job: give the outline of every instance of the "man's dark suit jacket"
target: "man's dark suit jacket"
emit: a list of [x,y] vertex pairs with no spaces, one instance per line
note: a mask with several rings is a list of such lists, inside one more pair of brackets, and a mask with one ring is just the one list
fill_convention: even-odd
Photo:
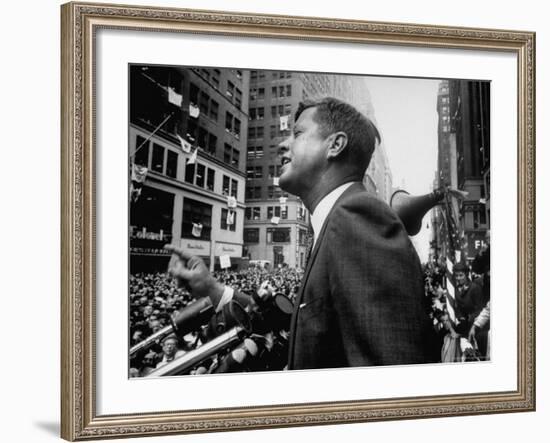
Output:
[[419,259],[401,221],[385,203],[368,194],[360,182],[350,186],[336,202],[325,221],[310,257],[295,304],[291,327],[288,369],[297,369],[427,363],[435,360],[440,350],[435,348],[432,333],[425,307],[423,279]]

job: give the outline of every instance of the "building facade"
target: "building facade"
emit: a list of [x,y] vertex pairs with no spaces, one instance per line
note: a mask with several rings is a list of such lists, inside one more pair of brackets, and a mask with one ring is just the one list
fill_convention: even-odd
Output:
[[133,187],[139,187],[141,193],[131,200],[129,237],[131,272],[165,271],[170,257],[161,247],[167,243],[175,244],[192,253],[201,256],[212,269],[219,267],[219,256],[230,256],[233,265],[237,264],[243,253],[243,237],[246,158],[246,136],[248,128],[248,116],[249,72],[229,69],[167,67],[132,65],[130,69],[130,112],[129,145],[131,164],[147,168],[145,179],[140,183],[131,182]]
[[434,184],[438,187],[448,186],[468,192],[466,198],[460,201],[453,198],[437,208],[432,217],[434,256],[454,256],[455,261],[462,260],[471,261],[485,240],[490,226],[490,83],[478,81],[448,80],[440,82],[437,107],[439,116],[439,143],[438,160],[439,172]]

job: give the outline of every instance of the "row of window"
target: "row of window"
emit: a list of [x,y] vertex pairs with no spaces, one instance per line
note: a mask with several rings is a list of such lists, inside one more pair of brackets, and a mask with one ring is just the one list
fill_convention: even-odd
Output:
[[[195,238],[203,240],[211,240],[212,218],[212,205],[188,198],[184,198],[182,218],[182,238]],[[228,209],[222,208],[220,220],[220,229],[227,230],[235,232],[237,223],[237,213],[233,211],[230,219],[228,219]],[[203,226],[199,229],[197,229],[195,225],[199,224]]]
[[[246,192],[245,199],[262,199],[262,186],[246,186]],[[289,194],[283,192],[279,187],[271,186],[271,185],[267,187],[267,198],[271,199],[274,198],[279,198],[283,196],[287,196]]]
[[[259,165],[258,166],[252,165],[247,166],[247,179],[259,179],[263,178],[263,166]],[[268,178],[274,178],[280,176],[282,165],[269,165],[267,169],[268,171]],[[255,156],[249,155],[248,158],[261,158],[262,155],[258,156],[258,153],[264,151],[257,151],[253,151]]]
[[[286,205],[284,210],[279,206],[267,206],[267,220],[271,220],[271,218],[275,217],[279,217],[282,219],[288,219],[288,210]],[[262,207],[247,207],[245,210],[245,216],[246,220],[257,221],[262,219]],[[297,220],[304,221],[306,220],[306,209],[299,205],[297,212]]]
[[[232,82],[229,80],[227,80],[226,95],[240,110],[242,105],[242,91]],[[212,70],[208,69],[202,68],[199,70],[197,70],[201,76],[214,86],[216,89],[220,89],[220,75],[221,73],[219,69],[214,69]],[[237,79],[242,79],[243,74],[241,70],[237,70],[235,71]],[[194,103],[199,103],[198,99],[195,95],[195,99],[191,98]]]
[[[288,84],[289,85],[272,86],[271,91],[272,98],[277,98],[292,97],[292,85]],[[259,100],[265,98],[265,88],[263,87],[250,88],[250,100]]]
[[[277,79],[292,78],[292,72],[284,71],[273,71],[271,75],[272,79]],[[250,74],[250,77],[251,81],[262,80],[264,80],[266,76],[266,72],[264,71],[260,71],[252,70]]]
[[[146,166],[153,171],[167,176],[173,178],[177,178],[178,162],[178,154],[175,152],[153,142],[152,147],[151,161],[149,157],[150,143],[143,137],[137,134],[136,141],[136,153],[134,159],[135,164]],[[216,174],[214,169],[210,168],[199,162],[195,162],[190,164],[186,163],[184,180],[189,183],[211,191],[215,190],[215,178]],[[222,195],[233,196],[237,199],[238,189],[238,181],[223,174],[222,185]],[[239,151],[226,144],[224,154],[224,159],[226,156],[226,163],[238,166]]]
[[[284,105],[271,106],[271,117],[274,118],[281,116],[290,115],[292,110],[291,104],[282,104]],[[265,107],[257,107],[255,108],[249,108],[249,120],[260,120],[264,119],[265,113]]]
[[219,104],[213,99],[204,91],[202,91],[194,84],[190,82],[190,87],[189,96],[190,102],[199,106],[201,114],[210,118],[216,122],[218,118]]
[[[269,134],[270,138],[283,137],[288,137],[290,134],[290,129],[286,129],[282,130],[279,125],[270,125],[270,132]],[[263,139],[264,135],[264,126],[253,127],[255,126],[249,126],[248,131],[248,140],[257,139]]]
[[[275,243],[290,243],[290,228],[267,228],[266,233],[266,243],[270,244]],[[243,238],[245,243],[252,244],[259,243],[260,233],[258,228],[245,228],[243,234]]]
[[[288,211],[287,206],[284,206],[284,210],[279,206],[267,206],[267,220],[271,220],[274,217],[278,217],[282,219],[288,219]],[[245,211],[245,216],[246,220],[261,220],[261,207],[247,207]]]

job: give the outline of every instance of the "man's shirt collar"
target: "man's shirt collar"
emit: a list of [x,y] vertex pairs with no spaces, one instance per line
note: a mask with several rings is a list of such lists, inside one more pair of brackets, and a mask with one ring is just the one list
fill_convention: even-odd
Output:
[[337,200],[354,182],[352,181],[341,185],[325,196],[319,203],[311,215],[311,222],[314,234],[314,245],[317,240],[318,236],[329,213]]

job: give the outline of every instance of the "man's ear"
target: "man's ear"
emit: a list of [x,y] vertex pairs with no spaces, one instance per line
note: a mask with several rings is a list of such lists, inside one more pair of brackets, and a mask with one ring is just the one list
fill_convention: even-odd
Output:
[[327,153],[327,159],[333,159],[337,157],[343,153],[346,148],[348,144],[348,135],[344,132],[340,131],[330,135],[327,139],[329,145]]

